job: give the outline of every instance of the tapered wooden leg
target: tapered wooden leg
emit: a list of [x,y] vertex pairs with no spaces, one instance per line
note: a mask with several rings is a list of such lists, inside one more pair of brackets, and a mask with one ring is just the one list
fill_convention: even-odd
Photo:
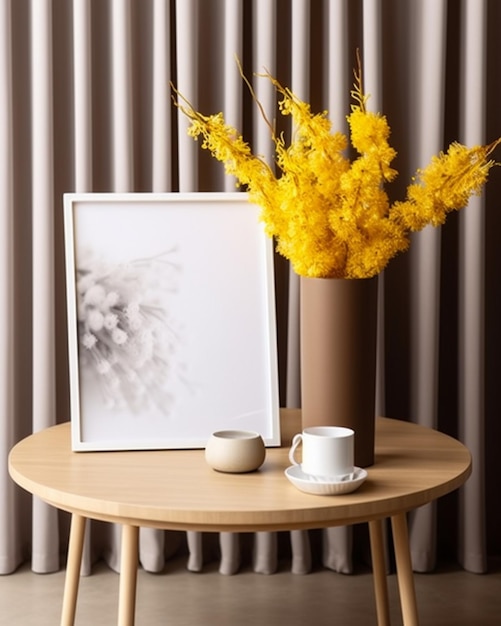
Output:
[[135,526],[124,525],[122,531],[120,575],[119,596],[118,626],[133,626],[135,618],[136,588],[138,563],[139,528]]
[[401,513],[391,517],[396,561],[398,582],[404,626],[418,626],[418,618],[417,607],[410,551],[408,531],[406,513]]
[[77,514],[72,514],[70,532],[66,572],[64,590],[61,622],[61,626],[73,626],[74,624],[78,591],[80,576],[80,572],[85,532],[86,518]]
[[390,626],[390,620],[387,581],[383,534],[383,520],[374,520],[369,522],[370,541],[371,547],[372,562],[378,626]]

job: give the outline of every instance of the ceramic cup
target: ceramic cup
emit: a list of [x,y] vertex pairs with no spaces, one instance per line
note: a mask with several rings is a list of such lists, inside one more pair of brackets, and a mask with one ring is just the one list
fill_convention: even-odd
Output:
[[205,458],[208,464],[214,469],[221,472],[234,473],[240,473],[253,471],[259,468],[265,460],[265,445],[263,439],[257,432],[240,430],[221,430],[213,433],[207,443],[205,450]]
[[319,426],[307,428],[294,436],[289,453],[289,460],[294,465],[300,465],[296,458],[296,452],[299,446],[302,445],[302,457],[301,468],[304,473],[319,478],[336,481],[345,479],[354,472],[354,432],[351,428]]

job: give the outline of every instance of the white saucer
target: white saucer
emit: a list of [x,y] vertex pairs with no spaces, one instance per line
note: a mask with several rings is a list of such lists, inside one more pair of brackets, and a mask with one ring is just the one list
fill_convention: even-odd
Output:
[[367,478],[367,471],[361,468],[354,467],[353,479],[334,482],[314,478],[310,475],[303,472],[300,465],[294,465],[289,467],[285,470],[285,474],[289,481],[298,489],[306,493],[320,495],[338,495],[350,493],[357,489]]

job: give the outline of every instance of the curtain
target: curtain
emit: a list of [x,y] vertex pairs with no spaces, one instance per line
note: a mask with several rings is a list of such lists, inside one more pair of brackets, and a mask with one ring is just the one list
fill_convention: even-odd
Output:
[[[318,110],[327,110],[335,128],[345,132],[357,48],[361,53],[370,109],[384,112],[389,120],[400,174],[393,193],[402,195],[413,173],[454,140],[471,145],[490,142],[501,135],[495,86],[501,67],[497,41],[501,7],[497,0],[351,0],[0,0],[0,404],[0,573],[11,573],[27,559],[35,572],[57,571],[67,545],[68,517],[16,488],[7,473],[8,450],[24,436],[70,418],[65,311],[64,243],[62,224],[62,193],[72,191],[233,191],[235,183],[186,133],[188,121],[171,105],[170,81],[203,113],[222,111],[233,126],[244,131],[254,149],[271,162],[272,146],[267,129],[239,75],[235,55],[240,59],[270,120],[277,116],[273,87],[252,74],[267,69]],[[500,554],[497,445],[501,439],[496,392],[501,336],[499,329],[501,252],[498,247],[500,174],[495,168],[484,193],[440,228],[429,228],[413,236],[410,251],[393,260],[381,276],[379,289],[377,414],[422,423],[460,438],[470,449],[474,460],[472,477],[462,490],[410,515],[411,554],[416,571],[432,571],[438,558],[454,558],[469,572],[487,572],[489,557]],[[363,533],[356,528],[333,528],[321,532],[257,533],[248,544],[238,535],[223,532],[218,537],[140,529],[140,560],[145,570],[158,572],[172,555],[185,548],[188,568],[198,572],[209,559],[219,559],[221,573],[235,574],[247,553],[256,572],[272,574],[285,554],[293,572],[308,573],[316,561],[336,571],[351,572],[365,553]],[[300,406],[298,279],[284,260],[275,257],[281,405]],[[118,570],[120,528],[96,522],[88,525],[83,572],[90,573],[94,560],[104,558]]]

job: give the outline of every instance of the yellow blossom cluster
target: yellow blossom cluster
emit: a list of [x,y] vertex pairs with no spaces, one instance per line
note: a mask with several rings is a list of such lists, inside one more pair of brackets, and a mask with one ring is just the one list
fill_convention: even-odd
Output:
[[[454,142],[447,152],[434,157],[426,168],[419,170],[408,188],[405,200],[391,204],[384,185],[394,180],[398,172],[390,166],[397,153],[389,144],[390,128],[384,115],[367,111],[360,69],[352,93],[354,103],[348,118],[351,144],[359,155],[351,161],[347,158],[348,137],[339,132],[333,132],[326,112],[314,114],[308,105],[269,74],[259,75],[272,81],[279,97],[279,110],[282,115],[291,117],[293,129],[291,141],[287,146],[283,135],[277,135],[272,125],[266,118],[275,147],[275,162],[279,175],[259,156],[253,154],[249,145],[237,130],[226,124],[222,113],[206,116],[198,112],[187,102],[175,104],[192,120],[188,133],[195,138],[202,137],[202,144],[248,192],[250,201],[261,207],[261,217],[268,235],[276,240],[278,252],[289,260],[297,274],[312,277],[367,278],[380,273],[393,257],[408,248],[410,232],[420,230],[429,224],[440,225],[445,221],[447,213],[464,207],[471,195],[480,193],[494,163],[489,156],[500,140],[488,146],[467,147]],[[251,93],[263,113],[262,108],[251,87]]]

